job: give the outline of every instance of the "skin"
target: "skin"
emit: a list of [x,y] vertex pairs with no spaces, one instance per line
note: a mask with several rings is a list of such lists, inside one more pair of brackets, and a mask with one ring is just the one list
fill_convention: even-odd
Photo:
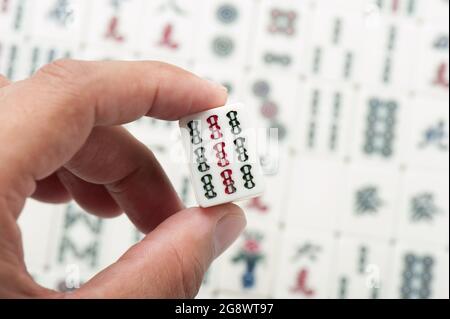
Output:
[[[120,126],[144,116],[168,120],[176,120],[186,115],[199,112],[225,104],[228,94],[223,87],[201,79],[187,71],[159,62],[86,62],[70,60],[60,60],[45,66],[32,77],[24,81],[11,83],[0,74],[0,138],[7,142],[0,152],[0,297],[7,298],[192,298],[197,294],[203,277],[211,262],[226,250],[245,228],[246,221],[241,209],[231,204],[206,209],[196,208],[184,208],[173,187],[152,152]],[[26,199],[30,197],[48,203],[61,203],[74,200],[91,214],[106,218],[116,217],[124,212],[141,231],[148,235],[139,243],[132,247],[116,262],[101,272],[75,292],[68,294],[47,289],[36,284],[26,270],[20,231],[17,222]]]

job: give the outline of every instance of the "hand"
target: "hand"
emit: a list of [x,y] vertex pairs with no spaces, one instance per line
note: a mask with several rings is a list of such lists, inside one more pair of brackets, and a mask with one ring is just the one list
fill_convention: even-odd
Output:
[[[0,138],[5,142],[0,154],[0,297],[144,298],[190,298],[196,295],[205,272],[213,260],[229,247],[245,227],[246,221],[242,211],[236,206],[230,204],[208,209],[193,208],[185,209],[165,174],[152,153],[119,125],[147,116],[168,120],[176,120],[182,116],[222,105],[226,102],[227,94],[225,89],[172,66],[154,62],[86,62],[62,60],[45,66],[32,77],[24,81],[12,83],[0,76]],[[28,196],[48,203],[59,203],[74,199],[78,204],[91,213],[104,218],[119,216],[123,210],[135,225],[148,236],[134,246],[117,261],[73,293],[64,294],[44,288],[35,283],[27,271],[24,262],[20,231],[16,222]]]

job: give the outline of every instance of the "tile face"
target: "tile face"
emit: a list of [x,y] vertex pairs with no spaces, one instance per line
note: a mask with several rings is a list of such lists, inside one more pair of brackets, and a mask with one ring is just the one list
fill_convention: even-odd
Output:
[[231,66],[244,66],[248,58],[248,52],[250,48],[252,24],[255,11],[253,1],[247,1],[229,0],[225,1],[219,0],[204,1],[200,9],[201,17],[197,26],[199,39],[196,41],[198,45],[196,47],[197,57],[202,63]]
[[400,192],[398,191],[400,183],[400,177],[397,170],[383,170],[373,166],[365,165],[352,165],[349,169],[343,199],[343,208],[338,217],[339,220],[340,230],[346,233],[364,236],[372,236],[376,238],[388,240],[394,235],[394,223],[398,215],[398,208]]
[[281,251],[276,278],[276,297],[281,298],[304,299],[320,299],[329,297],[329,284],[330,280],[329,275],[332,268],[333,253],[334,247],[333,242],[333,238],[329,233],[323,232],[312,232],[305,229],[299,231],[288,231],[282,240]]
[[179,121],[191,171],[192,180],[197,200],[201,207],[210,207],[229,202],[237,201],[259,196],[264,190],[264,184],[262,172],[256,150],[255,130],[246,114],[245,105],[241,104],[231,104],[226,106],[190,116]]
[[300,90],[299,100],[301,115],[298,117],[300,122],[298,140],[296,146],[302,154],[313,157],[324,158],[332,158],[343,159],[348,155],[349,143],[349,136],[348,131],[351,118],[354,111],[355,94],[349,85],[343,85],[338,82],[326,82],[314,80],[303,83]]
[[409,120],[408,106],[410,101],[406,95],[399,95],[398,92],[391,90],[379,90],[372,89],[361,91],[357,99],[353,130],[351,136],[352,144],[352,156],[355,160],[367,163],[375,163],[381,167],[385,164],[399,164],[405,152],[406,143],[404,142],[408,132]]
[[449,156],[449,102],[448,98],[438,99],[427,96],[417,96],[413,104],[412,117],[408,145],[405,162],[408,161],[411,167],[415,169],[424,169],[437,172],[437,171],[448,170]]
[[88,2],[79,0],[44,0],[33,7],[33,11],[29,18],[32,19],[30,32],[33,37],[57,41],[61,39],[70,39],[75,42],[79,43],[83,37],[85,29],[84,23],[86,18]]
[[337,253],[331,283],[331,298],[348,299],[377,299],[386,297],[386,290],[387,280],[389,272],[388,263],[389,254],[391,250],[387,241],[376,241],[369,239],[349,237],[341,237],[338,242]]
[[273,229],[266,227],[249,227],[237,242],[222,256],[218,260],[220,267],[221,274],[225,275],[220,277],[219,291],[230,292],[242,295],[247,295],[247,298],[255,296],[264,297],[269,297],[272,293],[273,279],[271,275],[274,270],[276,256],[274,247],[277,234]]
[[10,34],[14,36],[23,35],[27,31],[28,23],[28,19],[25,18],[25,14],[31,11],[32,3],[34,1],[24,0],[2,0],[0,3],[0,33],[2,36]]
[[412,80],[414,67],[414,63],[417,59],[418,52],[417,41],[413,38],[418,32],[417,26],[413,23],[401,23],[397,20],[392,21],[388,19],[380,18],[379,22],[374,25],[365,25],[363,31],[362,66],[359,70],[357,77],[359,82],[365,85],[376,85],[407,90],[412,84]]
[[305,1],[298,1],[296,2],[280,0],[275,1],[271,0],[262,1],[261,7],[258,12],[258,18],[254,27],[255,31],[255,35],[252,39],[254,42],[254,47],[252,51],[252,59],[248,62],[257,69],[267,68],[274,72],[283,72],[287,70],[293,70],[300,71],[300,67],[306,38],[307,30],[306,24],[308,15],[304,14],[307,6]]
[[[138,48],[142,51],[144,59],[161,60],[174,64],[185,66],[186,61],[191,61],[194,57],[197,36],[196,27],[199,22],[198,18],[199,14],[198,10],[193,10],[195,0],[158,0],[156,1],[142,1],[144,4],[143,14],[133,15],[134,19],[137,16],[152,17],[150,18],[143,18],[140,22],[138,35],[139,43]],[[147,32],[144,30],[152,30],[152,32]]]
[[342,164],[329,161],[307,160],[304,159],[297,162],[292,172],[292,179],[289,190],[289,198],[287,216],[287,227],[291,228],[310,227],[316,229],[335,230],[337,218],[342,204],[342,194],[343,190],[341,184],[344,177],[343,172],[345,168]]
[[140,34],[138,30],[140,19],[136,19],[137,14],[142,11],[143,3],[141,0],[100,0],[92,3],[90,15],[90,25],[87,40],[90,44],[101,44],[111,49],[115,49],[119,47],[125,47],[130,48],[138,46],[137,39]]
[[26,73],[25,68],[24,58],[25,52],[24,45],[18,41],[11,40],[5,39],[0,39],[0,73],[5,76],[12,81],[18,80],[24,78]]
[[449,260],[448,249],[447,251],[442,248],[429,246],[416,241],[417,242],[400,242],[395,251],[393,262],[393,269],[389,283],[389,298],[414,299],[435,299],[448,298],[449,286],[448,274]]
[[419,36],[419,63],[414,73],[414,87],[420,92],[430,94],[436,97],[448,98],[449,86],[449,29],[445,27],[445,23],[440,24],[438,23],[433,25],[429,25],[422,30]]
[[[48,253],[48,249],[51,244],[52,235],[50,235],[54,230],[54,221],[60,212],[53,207],[47,205],[33,200],[28,200],[19,218],[18,223],[22,233],[22,238],[25,254],[25,261],[28,268],[31,272],[35,271],[38,272],[45,268],[48,264],[50,262]],[[35,219],[36,214],[39,214],[39,220]]]
[[101,257],[104,246],[103,237],[105,220],[99,218],[88,214],[76,204],[70,204],[61,208],[57,220],[54,225],[55,231],[51,238],[51,244],[49,250],[50,260],[49,264],[46,268],[47,277],[50,281],[51,287],[59,290],[72,289],[78,288],[95,274],[101,267]]
[[448,195],[449,191],[449,183],[448,172],[445,177],[441,174],[429,174],[422,172],[416,172],[412,171],[406,173],[402,181],[403,190],[400,206],[400,213],[398,217],[398,236],[403,239],[407,239],[411,241],[418,240],[425,243],[448,245],[449,241],[449,199]]
[[315,7],[308,32],[313,35],[308,40],[306,58],[308,62],[303,64],[303,73],[309,75],[323,79],[335,80],[353,82],[356,80],[357,71],[360,69],[360,52],[364,27],[363,20],[363,16],[360,11],[353,8],[344,8],[341,4],[338,8],[334,7],[330,7],[330,3],[326,1],[318,1]]

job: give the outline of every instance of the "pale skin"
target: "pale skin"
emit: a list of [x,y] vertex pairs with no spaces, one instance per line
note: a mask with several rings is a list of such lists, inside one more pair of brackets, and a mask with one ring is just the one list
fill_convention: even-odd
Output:
[[[5,142],[0,154],[0,298],[192,298],[196,295],[204,275],[210,264],[230,246],[245,228],[246,220],[241,209],[232,204],[206,209],[184,207],[167,177],[151,151],[120,126],[144,116],[168,120],[176,120],[186,115],[199,112],[225,104],[228,92],[222,87],[204,80],[184,70],[158,62],[89,62],[62,60],[45,66],[29,79],[12,83],[0,74],[0,139]],[[112,218],[124,213],[147,236],[139,243],[130,248],[121,258],[73,293],[62,293],[42,287],[33,281],[25,266],[20,231],[17,221],[28,197],[47,203],[61,203],[74,200],[89,213],[105,218]]]

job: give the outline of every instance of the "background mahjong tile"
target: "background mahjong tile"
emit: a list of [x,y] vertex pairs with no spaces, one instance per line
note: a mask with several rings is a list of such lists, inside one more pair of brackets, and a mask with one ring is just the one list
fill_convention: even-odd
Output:
[[395,249],[391,274],[388,284],[388,298],[415,299],[427,299],[431,298],[435,299],[448,298],[449,292],[448,270],[449,260],[448,249],[444,249],[443,247],[426,245],[420,241],[400,241]]
[[426,24],[434,23],[439,24],[446,23],[449,19],[449,2],[445,0],[439,1],[423,1],[423,0],[419,2],[420,13],[421,11],[422,13],[423,22]]
[[25,35],[29,30],[29,19],[27,19],[27,13],[32,12],[33,6],[33,1],[27,0],[4,0],[0,2],[0,34],[2,34],[2,37],[7,34],[14,35],[14,37],[20,37]]
[[399,197],[402,193],[399,191],[400,181],[400,175],[398,169],[393,168],[389,169],[381,169],[375,165],[365,165],[351,164],[347,172],[348,176],[345,180],[345,188],[343,198],[343,205],[342,209],[339,213],[339,224],[342,231],[348,234],[355,234],[363,236],[388,240],[394,236],[394,224],[399,214]]
[[60,41],[56,42],[42,40],[38,41],[34,41],[27,42],[23,47],[22,63],[24,76],[28,77],[32,75],[42,67],[47,64],[59,59],[70,58],[74,59],[79,58],[79,48],[73,45],[69,42]]
[[89,32],[88,27],[88,23],[87,8],[90,3],[82,0],[41,0],[39,4],[33,7],[33,15],[30,14],[31,24],[30,33],[31,37],[56,41],[69,39],[74,43],[81,43],[86,32]]
[[246,66],[249,56],[249,52],[255,15],[255,3],[251,1],[247,1],[229,0],[225,1],[221,0],[212,0],[204,3],[201,9],[201,18],[198,26],[199,34],[196,50],[196,57],[200,63],[226,65],[235,68]]
[[294,163],[291,169],[292,179],[288,190],[287,221],[286,226],[289,228],[309,227],[317,230],[335,230],[338,214],[341,211],[343,194],[342,182],[345,176],[345,165],[339,162],[324,160],[314,160],[299,158]]
[[17,81],[23,79],[27,77],[26,63],[25,54],[27,50],[27,45],[22,41],[5,38],[0,40],[0,73],[5,76],[12,81]]
[[424,243],[448,245],[449,241],[449,199],[448,195],[449,191],[449,179],[448,174],[437,173],[433,173],[422,171],[407,170],[402,178],[402,194],[400,197],[401,202],[397,222],[398,232],[397,236],[405,240],[419,240]]
[[195,0],[178,0],[166,1],[159,0],[150,2],[145,1],[145,13],[149,18],[143,19],[140,30],[156,30],[153,32],[144,32],[140,31],[140,42],[139,49],[145,53],[145,57],[149,57],[177,64],[177,61],[185,65],[194,58],[197,31],[200,15],[199,8],[194,5]]
[[372,24],[366,24],[362,31],[364,36],[363,41],[362,58],[359,62],[362,67],[358,71],[357,78],[359,83],[366,85],[382,85],[386,87],[406,90],[411,87],[414,67],[417,59],[418,44],[415,39],[418,32],[418,25],[412,22],[402,22],[382,17],[380,17],[379,22]]
[[139,38],[142,34],[140,28],[141,18],[140,13],[143,10],[145,1],[139,0],[101,0],[92,2],[89,12],[90,19],[89,32],[86,40],[89,45],[97,46],[100,44],[106,47],[111,51],[120,47],[124,47],[130,50],[137,49],[140,43]]
[[316,36],[310,36],[308,39],[307,49],[305,53],[305,58],[308,63],[303,63],[302,74],[324,79],[355,82],[357,79],[357,73],[362,66],[361,61],[362,40],[364,27],[364,18],[362,12],[359,8],[351,6],[352,8],[341,9],[330,7],[329,2],[319,1],[310,14],[313,16],[308,32]]
[[95,275],[101,266],[101,255],[106,243],[103,236],[105,220],[96,217],[85,212],[76,203],[61,206],[61,211],[54,215],[56,220],[51,228],[55,230],[51,237],[51,243],[49,251],[49,264],[47,268],[53,278],[64,278],[66,272],[72,273],[85,281]]
[[274,266],[276,257],[275,252],[275,243],[278,234],[274,228],[249,226],[245,232],[241,237],[223,256],[219,257],[218,262],[220,268],[220,272],[227,275],[220,278],[219,290],[223,292],[241,294],[252,296],[269,297],[272,290]]
[[[54,221],[61,212],[58,209],[58,207],[47,205],[31,199],[28,199],[26,204],[18,220],[18,223],[21,230],[25,256],[24,254],[25,263],[29,269],[39,272],[43,271],[49,265],[50,259],[50,248],[54,239],[53,232],[54,226]],[[39,215],[39,219],[35,217]]]
[[251,59],[249,64],[256,69],[262,68],[276,72],[288,72],[298,74],[301,68],[301,63],[303,55],[304,47],[309,36],[308,28],[309,22],[308,15],[305,14],[309,7],[307,1],[294,2],[282,0],[264,0],[258,10],[258,17],[255,21],[255,33],[252,37],[253,44],[251,52]]
[[354,123],[350,137],[352,145],[351,157],[355,162],[368,163],[372,162],[381,165],[400,165],[406,151],[406,139],[409,132],[409,127],[410,113],[408,112],[411,99],[405,94],[400,94],[393,90],[387,90],[372,88],[371,89],[359,90],[352,121]]
[[276,280],[275,297],[280,298],[307,299],[323,299],[329,297],[329,293],[330,271],[333,266],[334,252],[334,239],[331,232],[322,232],[312,231],[307,228],[289,229],[284,233],[283,238],[280,243],[281,250],[278,255],[277,271],[275,276]]
[[449,156],[449,102],[448,97],[440,99],[423,95],[417,95],[412,102],[412,107],[410,108],[411,118],[410,130],[407,142],[408,144],[408,150],[405,161],[411,168],[417,168],[428,169],[435,172],[448,170]]
[[295,147],[299,150],[299,154],[306,157],[310,157],[343,159],[347,157],[350,150],[349,135],[352,122],[351,121],[356,97],[353,86],[334,82],[328,82],[312,80],[302,82],[299,95],[298,94],[300,112],[298,130],[299,135]]
[[344,235],[338,239],[338,246],[336,250],[336,257],[332,273],[331,286],[331,298],[344,299],[375,299],[386,298],[387,288],[390,269],[389,259],[391,258],[392,248],[388,241],[381,241],[375,240],[365,237],[352,237]]
[[448,99],[449,89],[449,30],[442,24],[425,25],[421,30],[418,37],[418,58],[416,61],[417,67],[414,68],[413,88],[422,93],[433,95],[437,98]]

